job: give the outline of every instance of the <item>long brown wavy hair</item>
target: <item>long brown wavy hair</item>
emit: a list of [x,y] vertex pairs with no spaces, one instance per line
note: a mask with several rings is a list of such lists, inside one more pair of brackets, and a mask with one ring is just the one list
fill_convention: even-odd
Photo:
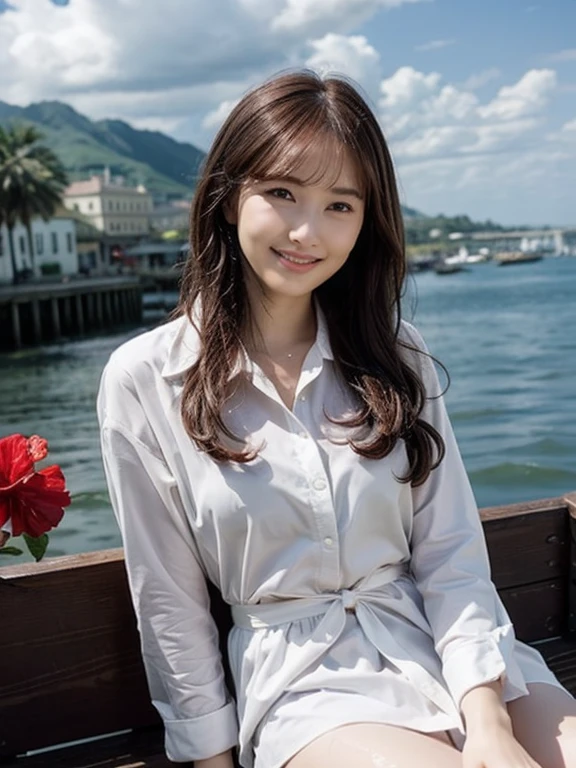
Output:
[[[323,78],[306,70],[279,75],[251,91],[237,104],[221,128],[206,159],[196,191],[191,213],[190,254],[184,269],[176,317],[185,313],[198,330],[200,342],[198,359],[186,373],[180,409],[185,427],[198,448],[219,461],[249,462],[258,454],[229,431],[220,414],[230,394],[229,378],[250,327],[250,307],[245,279],[245,267],[235,228],[227,223],[224,210],[246,180],[280,179],[291,174],[310,148],[323,141],[329,161],[319,175],[334,171],[334,162],[346,152],[355,161],[365,197],[365,219],[356,243],[345,265],[314,292],[326,319],[335,362],[342,377],[358,395],[359,411],[342,424],[362,428],[363,440],[350,440],[351,449],[366,458],[379,459],[389,455],[399,439],[404,439],[410,468],[401,480],[419,486],[444,456],[444,443],[438,432],[420,417],[427,396],[420,376],[406,361],[400,348],[410,346],[398,338],[401,316],[401,297],[406,268],[403,224],[392,160],[379,124],[364,99],[350,82],[340,77]],[[238,451],[226,446],[223,436],[237,442]]]

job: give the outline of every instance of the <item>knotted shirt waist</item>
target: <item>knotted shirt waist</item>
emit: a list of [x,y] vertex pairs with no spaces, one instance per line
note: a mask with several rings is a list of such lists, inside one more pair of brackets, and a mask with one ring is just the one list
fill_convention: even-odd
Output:
[[385,566],[349,589],[322,593],[308,597],[291,598],[265,603],[231,605],[232,617],[235,625],[245,629],[263,629],[324,614],[335,603],[339,603],[345,611],[354,611],[361,602],[378,598],[378,590],[408,573],[407,564],[400,563]]
[[[232,634],[232,643],[245,644],[241,653],[236,654],[235,677],[236,689],[243,691],[241,740],[247,741],[267,711],[262,702],[275,701],[281,693],[301,684],[306,673],[319,665],[346,630],[348,614],[352,611],[368,642],[376,648],[386,662],[391,664],[446,716],[441,727],[463,727],[459,712],[443,682],[440,659],[436,655],[429,625],[414,600],[412,585],[404,583],[397,589],[392,585],[410,572],[406,563],[397,563],[382,567],[351,587],[306,597],[289,598],[267,603],[232,605],[232,615],[235,625],[234,630],[247,630],[253,634],[251,639]],[[317,621],[312,622],[305,642],[292,643],[279,641],[274,664],[262,649],[259,631],[286,624],[286,636],[292,631],[289,625],[317,617]],[[257,660],[260,654],[264,662],[246,666],[256,669],[252,677],[242,678],[242,653],[252,653]]]

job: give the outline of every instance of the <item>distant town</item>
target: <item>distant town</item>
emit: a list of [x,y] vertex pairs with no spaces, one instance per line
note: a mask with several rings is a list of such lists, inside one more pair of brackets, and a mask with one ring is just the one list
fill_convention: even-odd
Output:
[[[157,203],[144,185],[131,186],[121,177],[113,177],[106,168],[101,175],[95,175],[84,181],[74,181],[63,190],[63,203],[49,219],[33,218],[31,225],[32,238],[28,238],[25,226],[20,221],[13,230],[14,256],[18,282],[33,279],[51,279],[121,274],[174,272],[187,256],[190,199],[174,199]],[[524,229],[507,229],[493,225],[485,231],[464,216],[454,219],[443,217],[429,218],[412,212],[405,217],[408,256],[415,269],[424,268],[439,261],[450,263],[487,260],[503,253],[518,253],[546,255],[576,255],[576,228]],[[9,241],[6,223],[0,227],[0,282],[14,283],[13,263],[8,257]],[[460,232],[453,226],[465,223]]]
[[[12,199],[0,192],[0,284],[123,275],[154,275],[176,281],[178,267],[187,256],[190,199],[205,155],[202,150],[155,131],[139,130],[120,120],[93,121],[62,102],[43,102],[22,107],[0,101],[0,176],[11,173]],[[510,229],[491,221],[474,222],[467,216],[430,216],[404,206],[407,253],[412,269],[438,268],[449,272],[470,261],[488,260],[506,254],[537,256],[576,254],[576,228]],[[34,189],[15,194],[20,180],[8,158],[19,143],[23,175],[27,174],[24,162],[37,156],[52,163],[48,173],[36,180]]]

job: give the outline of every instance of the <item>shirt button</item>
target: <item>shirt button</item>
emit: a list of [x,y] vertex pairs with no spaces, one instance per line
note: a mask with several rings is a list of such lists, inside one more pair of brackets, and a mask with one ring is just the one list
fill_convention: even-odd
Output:
[[326,483],[324,479],[320,478],[316,478],[313,482],[313,488],[316,490],[321,491],[326,489]]
[[331,537],[327,537],[325,538],[324,538],[323,542],[325,546],[330,547],[332,546],[334,542],[332,538]]

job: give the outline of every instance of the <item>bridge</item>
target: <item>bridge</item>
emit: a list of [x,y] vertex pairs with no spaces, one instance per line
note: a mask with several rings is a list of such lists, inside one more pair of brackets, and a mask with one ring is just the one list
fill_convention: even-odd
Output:
[[[560,254],[576,255],[576,227],[568,228],[554,228],[522,230],[477,232],[462,235],[462,240],[469,240],[480,246],[484,245],[493,250],[537,250],[548,251]],[[527,248],[522,248],[522,244],[526,244]]]

